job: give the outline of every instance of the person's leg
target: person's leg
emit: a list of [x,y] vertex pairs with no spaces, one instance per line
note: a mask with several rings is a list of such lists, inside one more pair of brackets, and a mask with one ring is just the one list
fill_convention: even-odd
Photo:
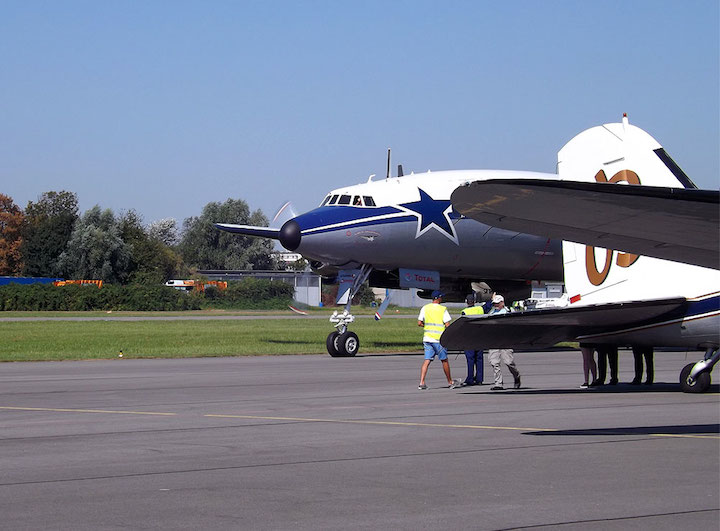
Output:
[[608,361],[610,368],[610,377],[611,375],[610,384],[613,385],[618,384],[618,348],[614,346],[609,348],[608,357]]
[[449,386],[454,384],[451,374],[450,366],[448,360],[447,354],[447,350],[439,343],[432,343],[433,347],[435,351],[442,363],[443,370],[446,376]]
[[494,373],[494,385],[497,387],[503,387],[503,379],[501,370],[500,355],[500,349],[489,349],[489,361],[493,369]]
[[640,384],[642,379],[643,369],[643,350],[641,347],[633,346],[632,351],[634,359],[634,378],[630,384],[636,385]]
[[589,377],[590,367],[589,360],[592,355],[592,350],[586,347],[581,347],[581,352],[583,363],[583,367],[584,385],[589,385]]
[[606,377],[607,367],[607,356],[606,351],[604,347],[597,348],[598,360],[598,382],[600,385],[604,385]]
[[435,355],[435,351],[432,347],[432,343],[423,342],[424,352],[424,361],[421,367],[420,382],[420,386],[424,386],[427,373],[430,365]]
[[421,367],[420,382],[420,386],[425,385],[425,381],[428,370],[429,367],[432,360],[429,360],[425,359]]
[[482,384],[484,379],[484,363],[483,354],[484,354],[483,350],[477,350],[476,353],[476,364],[475,383],[478,385]]
[[470,385],[474,385],[474,374],[475,356],[476,352],[472,350],[465,350],[465,354],[467,365],[467,376],[465,380],[465,384]]
[[654,353],[652,347],[648,347],[644,352],[646,371],[647,376],[645,384],[649,385],[653,384],[654,380]]
[[598,379],[598,372],[596,362],[595,362],[593,349],[589,349],[589,362],[590,370],[592,377],[592,383],[596,383]]
[[443,370],[445,374],[449,385],[453,385],[453,380],[451,376],[451,372],[449,363],[447,359],[447,358],[443,360],[442,359],[442,364]]
[[503,349],[502,353],[502,357],[503,361],[507,366],[514,378],[514,382],[515,388],[519,388],[521,383],[520,373],[514,361],[514,353],[512,349]]

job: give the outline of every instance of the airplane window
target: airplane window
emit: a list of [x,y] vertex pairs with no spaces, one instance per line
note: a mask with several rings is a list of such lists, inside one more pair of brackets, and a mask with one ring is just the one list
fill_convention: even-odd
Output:
[[353,201],[353,206],[362,206],[362,204],[360,196],[354,196]]
[[323,206],[330,200],[331,196],[329,195],[325,197],[320,206],[322,207]]
[[351,196],[347,195],[341,195],[339,200],[338,203],[340,205],[349,205],[351,200]]
[[363,196],[364,202],[366,206],[372,207],[376,206],[374,201],[372,197],[368,196]]
[[329,203],[329,205],[334,205],[336,203],[339,196],[337,195],[333,195]]

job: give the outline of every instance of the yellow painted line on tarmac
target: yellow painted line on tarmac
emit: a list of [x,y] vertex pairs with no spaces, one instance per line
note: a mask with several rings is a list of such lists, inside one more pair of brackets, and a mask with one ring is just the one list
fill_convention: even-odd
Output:
[[659,437],[682,438],[690,438],[711,439],[720,440],[720,435],[700,435],[678,434],[651,434],[652,436]]
[[54,412],[88,413],[101,413],[118,414],[164,416],[176,416],[176,413],[160,412],[124,411],[126,410],[104,410],[82,409],[49,408],[19,407],[6,407],[0,406],[0,410],[31,411]]
[[527,431],[541,431],[552,432],[558,430],[552,429],[517,427],[492,426],[478,425],[440,424],[430,423],[417,423],[411,422],[389,421],[357,420],[335,419],[302,418],[298,417],[254,416],[250,415],[208,414],[204,417],[223,418],[230,418],[252,420],[271,420],[305,422],[316,422],[346,424],[375,425],[414,427],[450,428],[473,429],[504,430]]

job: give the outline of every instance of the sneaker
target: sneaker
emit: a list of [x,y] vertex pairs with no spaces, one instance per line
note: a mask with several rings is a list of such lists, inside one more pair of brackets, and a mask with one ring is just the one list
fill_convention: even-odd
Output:
[[515,389],[519,389],[521,386],[521,380],[519,376],[514,382],[514,387]]
[[462,384],[460,380],[453,380],[453,381],[448,388],[453,389],[461,387]]
[[472,380],[465,380],[463,383],[463,385],[467,386],[471,386],[474,385],[474,381]]
[[418,390],[425,390],[427,389],[427,385],[423,384],[421,384],[418,386]]
[[589,388],[589,385],[586,381],[585,383],[581,384],[580,388],[586,389]]
[[597,379],[590,383],[590,387],[597,387],[602,385],[604,384]]
[[496,391],[503,390],[505,389],[501,386],[494,386],[489,389],[492,391]]

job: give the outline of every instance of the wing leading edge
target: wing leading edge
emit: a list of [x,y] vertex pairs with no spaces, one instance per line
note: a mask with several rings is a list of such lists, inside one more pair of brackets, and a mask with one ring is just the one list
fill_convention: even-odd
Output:
[[246,235],[248,236],[259,237],[274,239],[279,239],[280,235],[280,229],[274,228],[254,226],[219,223],[214,224],[214,226],[219,229],[224,231]]
[[441,336],[441,344],[451,350],[457,350],[495,348],[539,348],[550,347],[562,341],[573,341],[580,337],[618,329],[644,325],[668,319],[682,314],[687,302],[685,298],[676,298],[650,301],[642,301],[530,311],[525,312],[473,317],[461,317],[450,325]]
[[606,248],[711,268],[720,269],[720,240],[717,235],[720,228],[720,192],[707,190],[618,185],[607,183],[593,183],[523,179],[500,179],[474,182],[456,189],[450,197],[454,207],[464,215],[486,224],[509,230],[529,233]]

